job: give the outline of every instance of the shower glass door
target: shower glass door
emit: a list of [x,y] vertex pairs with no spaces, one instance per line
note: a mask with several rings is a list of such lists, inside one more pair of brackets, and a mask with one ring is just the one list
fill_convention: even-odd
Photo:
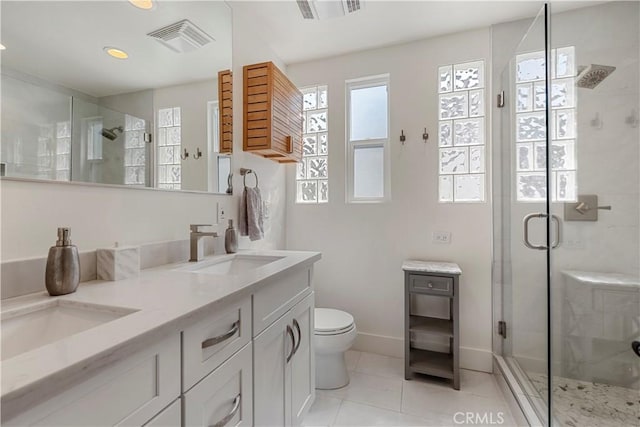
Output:
[[551,109],[549,162],[551,212],[562,220],[562,237],[560,246],[550,252],[551,352],[551,408],[555,424],[565,426],[640,426],[640,355],[633,351],[632,342],[640,340],[640,244],[639,240],[640,220],[640,138],[638,114],[640,110],[639,87],[640,15],[639,2],[608,2],[604,4],[552,14],[550,18],[551,50],[552,59],[550,105]]
[[547,171],[546,157],[548,137],[547,126],[546,9],[543,7],[518,45],[508,65],[502,72],[502,88],[505,92],[505,104],[501,111],[501,137],[502,145],[500,166],[501,187],[500,216],[502,249],[503,317],[507,326],[506,337],[503,341],[503,356],[541,420],[548,420],[549,396],[548,391],[549,363],[548,330],[549,326],[548,307],[548,188],[550,177]]
[[506,101],[500,113],[502,146],[493,171],[501,185],[494,187],[494,214],[501,233],[498,256],[501,266],[503,319],[508,327],[501,352],[543,425],[576,426],[628,426],[640,423],[640,65],[640,2],[609,2],[552,14],[548,5],[538,14],[500,77]]

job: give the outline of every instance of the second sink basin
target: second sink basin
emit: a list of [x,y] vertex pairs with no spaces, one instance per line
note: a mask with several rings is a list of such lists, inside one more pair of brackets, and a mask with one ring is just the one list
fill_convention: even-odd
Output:
[[137,311],[135,310],[118,307],[79,303],[65,300],[52,299],[45,301],[11,308],[2,312],[1,333],[1,341],[2,345],[1,360],[5,360],[18,355],[114,320]]
[[237,254],[230,256],[215,260],[201,262],[190,265],[182,269],[194,272],[218,275],[238,275],[274,262],[284,257],[273,256],[253,255],[243,255]]

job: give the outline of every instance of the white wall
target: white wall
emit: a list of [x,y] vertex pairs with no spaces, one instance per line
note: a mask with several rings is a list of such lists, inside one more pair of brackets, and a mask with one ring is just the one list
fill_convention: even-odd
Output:
[[234,9],[233,42],[234,100],[234,168],[236,173],[234,181],[234,193],[233,197],[204,194],[113,188],[68,184],[21,182],[4,180],[0,181],[1,261],[46,256],[48,249],[55,241],[56,227],[64,225],[72,228],[74,242],[84,251],[112,244],[116,241],[124,244],[188,238],[189,223],[210,223],[216,220],[216,203],[224,203],[231,218],[237,218],[237,208],[242,187],[238,171],[240,166],[254,169],[259,175],[264,198],[268,201],[270,209],[264,240],[250,244],[247,238],[240,238],[240,247],[283,248],[285,243],[285,168],[275,162],[242,152],[242,65],[273,59],[280,67],[284,68],[269,46],[265,45],[259,34],[255,33],[252,19],[243,11],[237,13]]
[[[310,62],[288,65],[288,75],[299,87],[316,84],[329,84],[329,166],[330,202],[323,205],[295,205],[294,165],[288,168],[287,187],[287,249],[322,250],[323,257],[316,269],[316,305],[346,310],[354,315],[359,333],[357,348],[397,356],[403,355],[403,282],[402,261],[409,258],[452,261],[461,265],[461,366],[491,372],[491,200],[478,204],[438,204],[437,119],[437,66],[484,58],[486,67],[486,85],[490,84],[490,30],[484,29]],[[345,79],[390,73],[391,202],[382,204],[345,204]],[[432,232],[442,230],[452,232],[451,244],[432,244]],[[427,145],[421,139],[425,126],[431,135]],[[408,137],[404,146],[397,140],[402,129]],[[491,91],[487,89],[486,104],[491,105]]]

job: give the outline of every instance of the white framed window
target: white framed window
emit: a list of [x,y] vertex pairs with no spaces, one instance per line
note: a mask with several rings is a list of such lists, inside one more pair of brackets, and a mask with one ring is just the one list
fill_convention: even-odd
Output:
[[485,174],[486,164],[485,141],[485,93],[484,60],[440,66],[438,70],[438,86],[439,90],[438,103],[438,139],[439,203],[485,202]]
[[93,117],[85,119],[87,147],[87,161],[102,160],[103,156],[102,138],[101,131],[103,128],[103,121],[102,117]]
[[346,128],[347,172],[347,203],[372,202],[382,202],[390,200],[389,113],[389,74],[350,80],[346,81],[346,96],[347,124]]
[[303,95],[303,160],[297,164],[296,175],[296,203],[309,204],[327,203],[329,198],[328,169],[329,140],[328,129],[328,87],[326,85],[308,87],[300,89]]

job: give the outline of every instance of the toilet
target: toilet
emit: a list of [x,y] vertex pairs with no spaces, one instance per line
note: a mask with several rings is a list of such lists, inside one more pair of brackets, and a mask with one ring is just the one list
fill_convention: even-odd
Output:
[[324,308],[315,308],[314,318],[315,322],[315,329],[314,333],[316,362],[316,389],[334,389],[346,386],[350,382],[345,361],[345,352],[352,346],[357,334],[356,328],[353,316],[346,312],[334,309]]

